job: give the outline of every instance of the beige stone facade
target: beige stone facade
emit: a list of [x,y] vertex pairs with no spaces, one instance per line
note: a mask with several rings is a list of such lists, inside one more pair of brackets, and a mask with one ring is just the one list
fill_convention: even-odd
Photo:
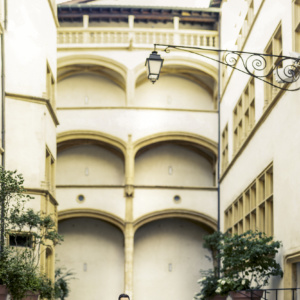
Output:
[[[165,60],[160,79],[153,86],[147,79],[145,60],[153,49],[153,43],[201,47],[210,58],[218,60],[217,48],[288,55],[290,51],[298,51],[300,5],[298,0],[243,0],[211,1],[209,8],[169,6],[103,4],[99,1],[71,1],[57,7],[54,0],[1,0],[2,133],[2,164],[8,169],[16,169],[25,176],[25,187],[36,198],[31,204],[37,209],[54,215],[65,241],[42,258],[42,266],[53,279],[55,265],[74,270],[76,279],[71,282],[71,293],[68,299],[115,300],[123,291],[136,300],[191,299],[198,288],[199,270],[211,268],[209,253],[203,247],[203,236],[218,229],[239,233],[249,229],[259,229],[284,242],[278,258],[285,270],[284,279],[272,282],[271,287],[299,287],[299,246],[297,219],[299,189],[297,152],[299,148],[299,92],[281,91],[249,76],[222,66],[215,61],[192,53],[173,50],[165,54],[162,46],[157,49]],[[292,83],[291,87],[298,88],[300,83]]]

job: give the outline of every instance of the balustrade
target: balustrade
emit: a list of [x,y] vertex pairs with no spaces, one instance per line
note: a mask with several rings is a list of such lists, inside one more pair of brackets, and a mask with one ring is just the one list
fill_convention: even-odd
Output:
[[218,46],[218,35],[217,31],[191,30],[181,30],[141,29],[117,28],[119,29],[105,28],[60,28],[58,31],[58,47],[79,47],[83,45],[86,47],[90,45],[91,46],[104,47],[108,45],[123,46],[127,46],[131,43],[137,47],[139,46],[152,45],[156,43],[167,44],[179,44],[185,46],[205,47],[214,48]]

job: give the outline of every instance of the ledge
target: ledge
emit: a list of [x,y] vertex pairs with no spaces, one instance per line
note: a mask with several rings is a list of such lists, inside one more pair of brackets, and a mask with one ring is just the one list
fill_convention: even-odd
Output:
[[47,108],[56,126],[59,125],[59,122],[55,112],[51,104],[49,99],[46,98],[33,96],[20,94],[8,93],[6,91],[5,96],[11,98],[15,100],[19,100],[23,101],[32,102],[37,104],[41,104],[46,105]]

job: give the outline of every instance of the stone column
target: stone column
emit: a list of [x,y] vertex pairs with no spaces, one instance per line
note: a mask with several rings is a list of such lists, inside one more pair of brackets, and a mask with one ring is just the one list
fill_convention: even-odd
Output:
[[[129,30],[129,37],[128,35],[129,43],[129,50],[132,50],[133,46],[134,38],[134,34],[133,30]],[[128,18],[128,23],[129,29],[133,29],[134,27],[134,17],[135,19],[134,15],[129,15]]]
[[134,155],[133,151],[132,138],[131,133],[129,136],[128,134],[128,139],[126,151],[125,164],[125,185],[128,186],[132,186],[134,181]]
[[133,300],[133,265],[134,245],[134,233],[133,224],[128,222],[125,226],[125,272],[124,285],[125,293],[129,295],[130,295],[130,299]]
[[134,244],[134,239],[133,216],[133,205],[134,189],[133,185],[134,181],[134,156],[131,135],[128,135],[128,140],[126,152],[125,163],[125,196],[126,201],[125,222],[125,239],[124,248],[125,264],[124,287],[125,292],[130,296],[131,300],[133,300],[133,266]]

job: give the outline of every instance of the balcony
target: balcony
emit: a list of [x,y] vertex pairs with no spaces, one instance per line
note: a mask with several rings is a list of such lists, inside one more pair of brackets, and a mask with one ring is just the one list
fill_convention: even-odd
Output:
[[58,28],[58,49],[73,48],[125,48],[131,47],[138,48],[152,48],[153,44],[157,43],[188,46],[197,47],[218,48],[218,32],[209,30],[191,30],[157,29],[105,28],[83,28],[85,27],[76,28],[68,27]]

